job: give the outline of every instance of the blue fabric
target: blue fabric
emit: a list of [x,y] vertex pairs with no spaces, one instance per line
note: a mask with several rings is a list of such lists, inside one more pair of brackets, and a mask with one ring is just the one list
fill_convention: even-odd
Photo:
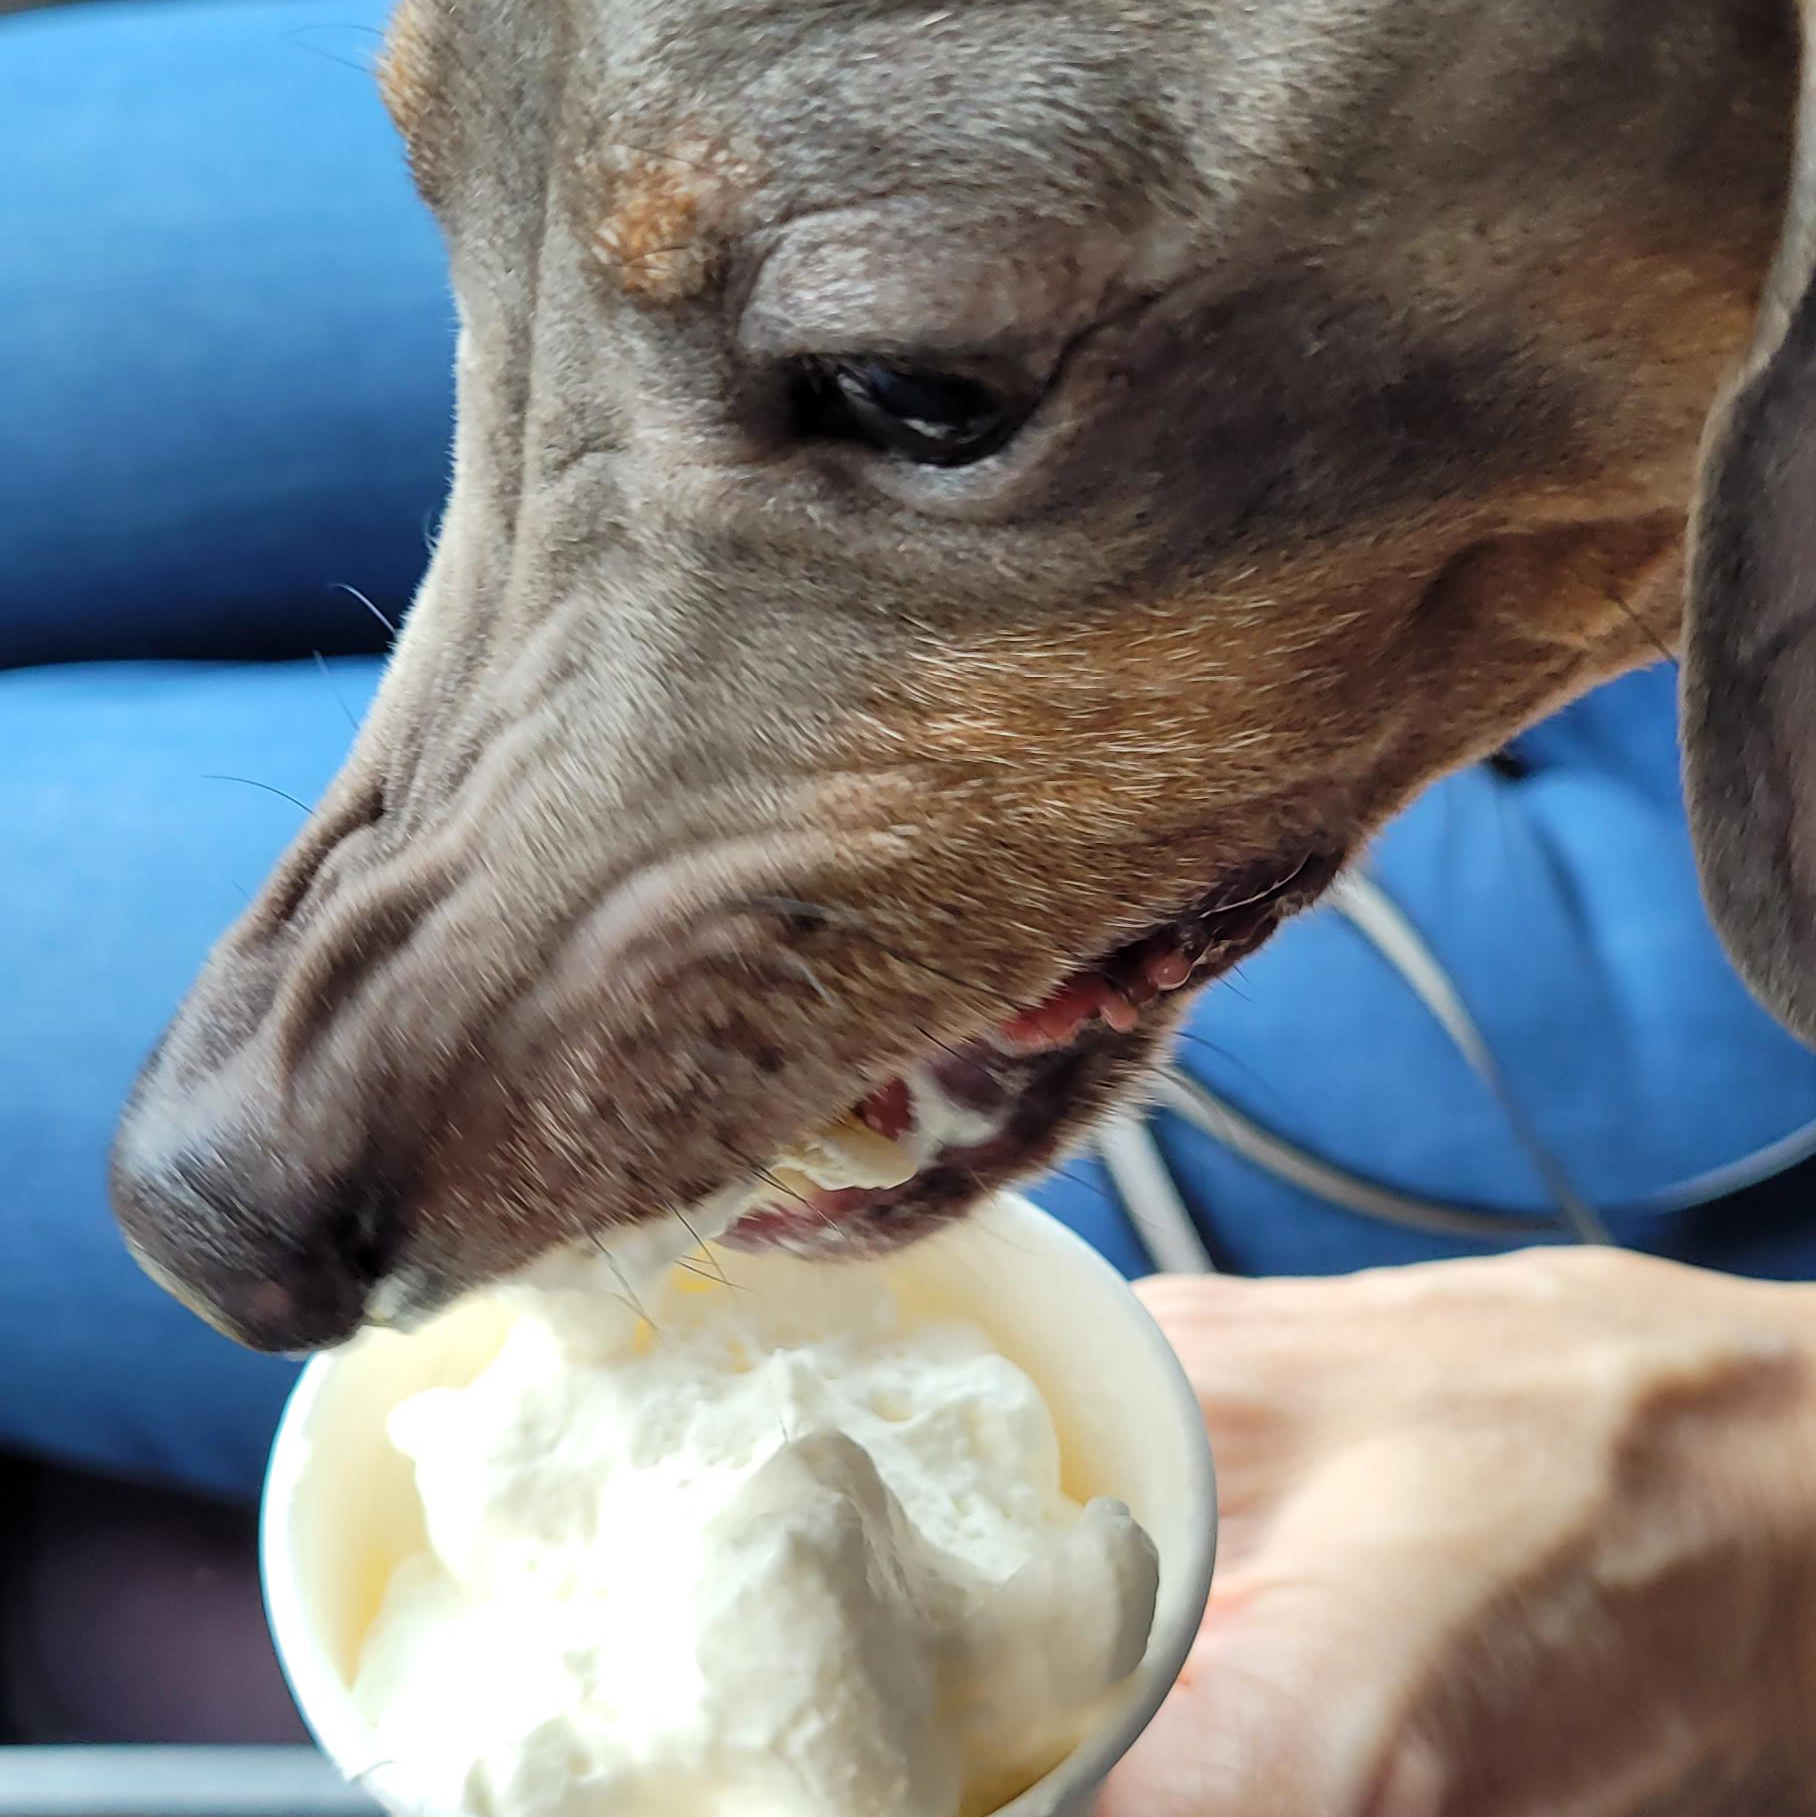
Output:
[[387,8],[377,0],[161,0],[156,4],[82,6],[0,19],[0,626],[0,665],[89,657],[274,655],[383,647],[384,633],[338,582],[357,587],[392,614],[408,599],[445,482],[453,320],[437,231],[410,191],[399,150],[367,70]]
[[105,1165],[114,1121],[137,1068],[212,942],[293,835],[302,813],[270,788],[312,799],[333,771],[350,735],[342,703],[357,713],[372,683],[370,660],[327,665],[216,666],[134,665],[39,668],[0,674],[0,1180],[0,1442],[132,1474],[250,1493],[292,1368],[239,1351],[186,1314],[141,1275],[120,1244],[105,1198]]
[[[450,331],[439,252],[362,74],[382,8],[372,0],[161,0],[157,6],[85,6],[0,25],[0,666],[78,657],[287,654],[356,646],[381,635],[337,580],[397,606],[417,573],[448,439]],[[0,673],[0,1442],[237,1495],[251,1492],[291,1369],[220,1342],[139,1276],[119,1246],[104,1199],[106,1145],[131,1074],[210,944],[289,837],[308,801],[333,771],[376,676],[370,659],[327,664],[120,662]],[[1816,1276],[1815,1170],[1807,1167],[1711,1211],[1663,1218],[1642,1209],[1645,1196],[1816,1117],[1816,1062],[1756,1010],[1727,968],[1700,912],[1676,782],[1671,674],[1661,669],[1608,688],[1520,741],[1523,776],[1476,770],[1432,790],[1379,844],[1377,873],[1453,971],[1535,1124],[1627,1241],[1739,1271]],[[1544,1199],[1499,1110],[1394,972],[1336,915],[1306,916],[1198,1007],[1184,1059],[1214,1089],[1311,1150],[1414,1191],[1529,1212]],[[1221,1261],[1247,1272],[1327,1272],[1459,1251],[1319,1204],[1162,1117],[1159,1135]],[[1100,1173],[1079,1161],[1038,1194],[1131,1273],[1146,1259]]]

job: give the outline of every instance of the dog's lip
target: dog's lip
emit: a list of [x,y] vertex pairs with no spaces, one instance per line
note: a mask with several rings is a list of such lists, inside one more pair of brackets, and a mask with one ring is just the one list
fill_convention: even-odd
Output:
[[901,1242],[1043,1160],[1045,1140],[1069,1115],[1081,1058],[1138,1057],[1150,1041],[1149,1006],[1215,979],[1250,954],[1284,917],[1324,893],[1347,856],[1339,849],[1306,846],[1287,857],[1244,865],[1181,910],[1067,973],[1046,997],[959,1046],[944,1046],[911,1075],[894,1076],[851,1107],[874,1131],[895,1140],[912,1127],[910,1076],[931,1081],[964,1108],[998,1113],[996,1126],[980,1141],[940,1146],[902,1185],[882,1188],[815,1187],[757,1194],[726,1237],[737,1247],[780,1247],[819,1252]]
[[1159,998],[1227,968],[1218,958],[1272,925],[1299,884],[1321,891],[1337,866],[1307,850],[1290,860],[1247,866],[1184,909],[1074,970],[1039,1004],[1010,1016],[999,1032],[1013,1045],[1038,1050],[1061,1044],[1095,1015],[1120,1034],[1133,1031],[1142,1010]]
[[[895,1248],[960,1215],[982,1195],[1029,1173],[1051,1154],[1053,1133],[1077,1107],[1084,1077],[1120,1063],[1138,1064],[1150,1054],[1158,1017],[1179,1002],[1187,987],[1207,984],[1249,955],[1284,917],[1319,896],[1339,872],[1345,852],[1309,847],[1282,861],[1244,865],[1190,905],[1069,972],[1037,1005],[1013,1013],[969,1042],[940,1047],[924,1058],[920,1069],[958,1107],[998,1121],[985,1140],[942,1146],[901,1186],[880,1189],[820,1188],[753,1197],[720,1240],[739,1249],[777,1248],[822,1257],[855,1256]],[[408,1332],[443,1311],[463,1288],[420,1260],[404,1259],[374,1286],[364,1309],[364,1323]],[[907,1084],[900,1075],[871,1090],[852,1108],[886,1137],[898,1134]],[[763,1185],[761,1174],[743,1188],[728,1184],[727,1194]]]

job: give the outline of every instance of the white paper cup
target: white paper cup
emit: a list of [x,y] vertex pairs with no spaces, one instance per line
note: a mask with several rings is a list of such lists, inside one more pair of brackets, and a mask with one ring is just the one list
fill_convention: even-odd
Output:
[[[1073,1753],[1038,1783],[1000,1809],[996,1817],[1088,1817],[1102,1781],[1154,1716],[1184,1663],[1207,1601],[1215,1550],[1216,1500],[1211,1456],[1198,1403],[1170,1347],[1119,1275],[1080,1239],[1024,1199],[1003,1194],[943,1233],[881,1261],[906,1316],[956,1316],[972,1320],[1040,1385],[1058,1426],[1067,1488],[1078,1500],[1101,1494],[1125,1500],[1157,1545],[1161,1567],[1157,1616],[1143,1663]],[[494,1353],[508,1315],[481,1297],[408,1336],[374,1330],[308,1366],[292,1395],[278,1433],[265,1488],[261,1551],[266,1601],[277,1650],[302,1714],[328,1757],[397,1817],[459,1817],[427,1809],[400,1765],[387,1762],[348,1692],[361,1646],[395,1566],[425,1542],[411,1465],[390,1447],[384,1426],[392,1406],[423,1387],[468,1382]]]

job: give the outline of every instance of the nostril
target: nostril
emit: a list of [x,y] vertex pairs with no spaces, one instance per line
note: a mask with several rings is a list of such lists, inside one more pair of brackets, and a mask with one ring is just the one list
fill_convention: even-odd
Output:
[[401,1194],[385,1181],[366,1175],[300,1191],[248,1173],[223,1171],[219,1158],[183,1154],[142,1170],[123,1163],[115,1169],[115,1188],[122,1224],[134,1254],[153,1277],[208,1322],[250,1348],[292,1354],[343,1341],[363,1323],[374,1289],[389,1274],[401,1248]]
[[340,1260],[351,1278],[370,1288],[390,1273],[398,1251],[400,1231],[398,1192],[388,1184],[364,1179],[345,1184],[331,1200],[323,1234],[330,1252]]

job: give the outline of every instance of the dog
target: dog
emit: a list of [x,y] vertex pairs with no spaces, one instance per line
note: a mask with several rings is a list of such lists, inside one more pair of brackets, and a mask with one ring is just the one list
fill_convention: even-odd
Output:
[[[1815,161],[1799,12],[1785,0],[1531,0],[1492,10],[1454,0],[1126,0],[922,7],[872,0],[402,0],[383,60],[383,91],[447,242],[461,318],[456,478],[429,572],[346,768],[202,976],[145,1069],[122,1123],[111,1174],[122,1227],[145,1265],[234,1338],[286,1352],[337,1342],[367,1319],[409,1320],[564,1243],[695,1206],[731,1206],[731,1240],[848,1254],[912,1238],[1048,1161],[1142,1082],[1184,1002],[1318,895],[1418,789],[1618,671],[1682,650],[1690,810],[1711,909],[1741,971],[1789,1026],[1816,1037],[1816,759],[1801,732],[1816,686],[1806,499],[1816,495]],[[850,1176],[774,1165],[826,1125]],[[870,1136],[911,1157],[908,1178],[865,1174]]]

